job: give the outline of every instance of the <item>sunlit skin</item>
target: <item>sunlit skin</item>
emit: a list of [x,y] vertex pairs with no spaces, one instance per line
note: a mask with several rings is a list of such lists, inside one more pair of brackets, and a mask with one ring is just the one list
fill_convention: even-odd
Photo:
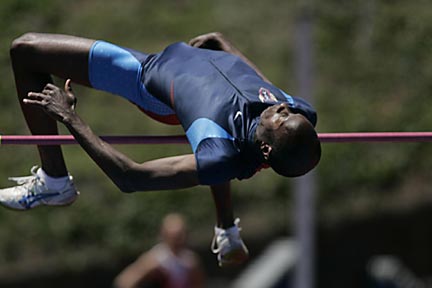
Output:
[[276,130],[284,124],[293,114],[286,103],[271,106],[266,109],[261,113],[259,127],[256,129]]
[[263,154],[264,159],[267,161],[272,149],[271,145],[276,138],[287,137],[287,132],[289,134],[290,126],[295,125],[299,117],[303,117],[302,115],[294,113],[290,110],[287,103],[281,103],[283,104],[274,105],[269,107],[262,112],[260,117],[260,121],[256,131],[256,139],[261,150]]

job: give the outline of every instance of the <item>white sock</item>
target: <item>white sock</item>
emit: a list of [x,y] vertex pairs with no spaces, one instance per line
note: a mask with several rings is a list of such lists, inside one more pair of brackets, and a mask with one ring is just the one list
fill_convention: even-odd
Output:
[[239,227],[238,229],[237,224],[226,229],[215,226],[215,234],[218,235],[220,234],[218,233],[226,232],[227,234],[231,234],[235,235],[239,234]]
[[218,235],[224,231],[226,231],[224,229],[216,226],[215,225],[214,230],[216,235]]
[[40,167],[37,171],[37,175],[43,180],[47,188],[51,190],[58,190],[62,189],[69,180],[69,176],[58,177],[54,177],[50,176],[41,168]]
[[226,229],[227,230],[225,230],[227,234],[234,235],[239,235],[239,228],[235,225],[231,227]]

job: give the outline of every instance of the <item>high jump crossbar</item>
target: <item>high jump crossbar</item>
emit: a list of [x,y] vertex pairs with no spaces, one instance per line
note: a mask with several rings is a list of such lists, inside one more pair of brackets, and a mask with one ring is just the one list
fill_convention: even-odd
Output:
[[[326,143],[359,143],[382,142],[432,142],[432,132],[362,132],[358,133],[318,133],[321,142]],[[72,135],[0,135],[0,145],[65,145],[78,144]],[[129,135],[121,136],[100,136],[101,139],[111,144],[187,144],[188,141],[185,135],[156,136],[142,135],[133,136]]]

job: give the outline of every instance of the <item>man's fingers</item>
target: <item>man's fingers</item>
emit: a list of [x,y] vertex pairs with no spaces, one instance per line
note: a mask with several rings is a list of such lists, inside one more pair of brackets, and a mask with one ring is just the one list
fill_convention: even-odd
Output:
[[49,97],[46,93],[29,92],[28,95],[27,93],[28,98],[37,99],[45,99]]
[[190,40],[188,44],[191,46],[196,47],[200,47],[205,44],[208,40],[218,41],[218,39],[222,39],[223,37],[223,35],[219,32],[211,32],[206,34],[200,35]]
[[55,92],[51,89],[48,89],[44,88],[44,89],[41,93],[45,95],[53,95],[51,94]]
[[194,38],[189,41],[189,45],[195,47],[199,47],[203,45],[209,38],[208,34],[204,34],[206,35],[201,35]]
[[200,48],[205,47],[208,41],[208,39],[199,39],[192,44],[194,45],[190,45],[196,48]]
[[64,90],[69,93],[72,92],[71,81],[71,79],[67,79],[65,82],[64,86]]
[[200,47],[203,43],[202,41],[197,41],[193,43],[192,42],[191,46],[196,48]]
[[200,41],[200,39],[195,38],[189,41],[189,45],[195,47],[199,46],[200,43],[201,45],[202,41]]
[[49,83],[45,85],[44,90],[53,90],[58,89],[58,87],[51,83]]
[[23,98],[23,103],[25,104],[38,106],[42,106],[42,102],[39,100],[34,100],[26,98],[24,100]]

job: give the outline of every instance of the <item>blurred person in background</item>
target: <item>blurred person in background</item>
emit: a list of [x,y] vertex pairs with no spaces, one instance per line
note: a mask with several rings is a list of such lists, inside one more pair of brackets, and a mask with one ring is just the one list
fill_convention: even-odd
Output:
[[163,219],[160,231],[161,242],[156,245],[150,250],[144,253],[134,262],[128,266],[118,275],[114,281],[114,288],[133,288],[144,287],[148,288],[152,287],[165,288],[199,288],[204,287],[205,277],[198,256],[192,251],[186,247],[187,235],[187,229],[186,224],[182,216],[178,214],[169,214]]

